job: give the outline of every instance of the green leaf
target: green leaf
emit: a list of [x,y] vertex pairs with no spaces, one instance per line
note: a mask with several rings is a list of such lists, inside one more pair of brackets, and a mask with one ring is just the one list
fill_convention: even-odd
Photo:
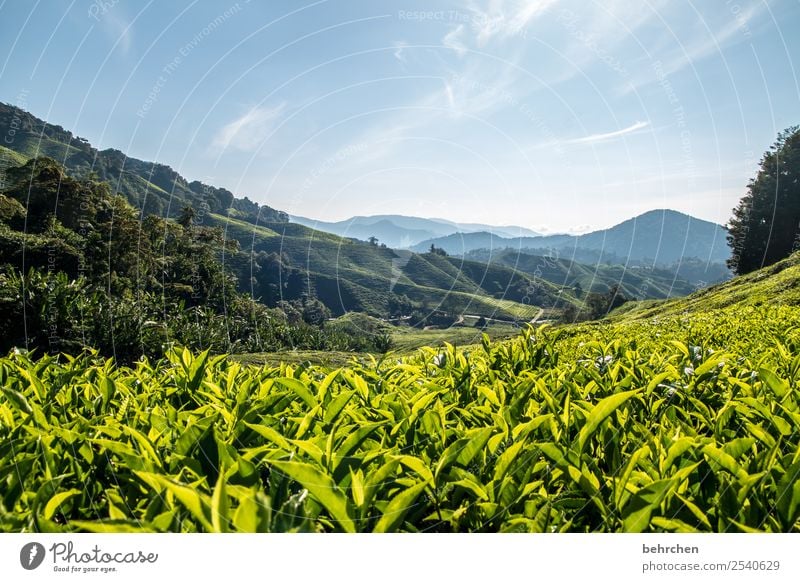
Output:
[[280,377],[275,379],[276,383],[280,384],[294,392],[304,403],[312,409],[319,404],[309,389],[300,381],[294,378]]
[[372,533],[389,533],[397,531],[406,514],[412,507],[415,503],[417,498],[426,487],[427,483],[418,483],[399,493],[388,503],[374,529]]
[[207,360],[209,354],[209,350],[205,350],[199,354],[191,363],[188,370],[188,375],[189,379],[188,388],[195,390],[200,386],[204,373]]
[[372,500],[382,486],[393,484],[399,462],[396,458],[390,459],[375,471],[371,471],[367,473],[364,489],[364,507],[369,508]]
[[611,414],[622,406],[625,402],[638,395],[639,390],[633,390],[612,395],[605,398],[596,404],[589,414],[585,424],[580,431],[578,438],[578,451],[582,453],[587,442],[600,426]]
[[494,429],[492,426],[480,429],[474,429],[468,433],[470,436],[459,439],[452,444],[443,452],[439,462],[435,470],[435,477],[437,480],[440,473],[454,463],[464,466],[470,463],[475,456],[483,449],[491,436]]
[[333,468],[335,469],[347,456],[352,451],[359,446],[373,432],[379,427],[385,424],[385,422],[378,422],[364,425],[352,432],[336,450],[333,459]]
[[4,387],[0,387],[0,392],[2,392],[13,406],[19,410],[28,414],[32,414],[32,409],[26,398],[20,392],[10,389]]
[[789,390],[789,383],[781,379],[771,370],[762,367],[757,371],[760,378],[772,391],[778,398],[783,398]]
[[517,441],[505,450],[499,457],[495,466],[495,470],[493,480],[497,482],[501,481],[521,451],[525,444],[525,441]]
[[709,459],[739,479],[745,479],[748,477],[748,473],[738,464],[734,457],[724,451],[719,449],[713,445],[708,444],[701,450]]
[[795,525],[800,515],[800,460],[791,465],[779,481],[776,494],[776,507],[777,511],[788,531]]
[[211,503],[212,521],[213,531],[217,533],[224,533],[228,531],[228,527],[230,520],[230,510],[229,501],[226,488],[226,477],[224,471],[220,471],[218,480],[212,496]]
[[243,423],[249,428],[277,446],[282,449],[288,451],[292,450],[290,443],[278,432],[270,427],[263,425],[258,425],[247,423]]
[[335,397],[326,408],[324,415],[324,422],[329,424],[334,422],[354,394],[354,391],[346,391]]
[[640,460],[645,459],[650,455],[650,450],[646,445],[638,449],[632,454],[615,486],[616,490],[615,502],[619,506],[625,497],[626,486],[635,467],[636,467]]
[[162,475],[158,474],[141,471],[135,471],[135,474],[158,493],[165,489],[171,493],[189,512],[197,521],[202,530],[206,532],[212,532],[214,529],[210,519],[210,501],[206,495],[200,493],[194,489],[185,485],[175,482]]
[[631,496],[623,510],[623,528],[625,532],[634,533],[639,533],[644,531],[649,527],[652,514],[659,506],[669,492],[673,485],[673,479],[667,479],[656,481],[641,489]]
[[69,499],[76,496],[81,495],[81,491],[76,489],[73,489],[53,495],[47,503],[44,510],[43,515],[44,519],[48,520],[52,519],[60,506]]
[[320,403],[324,403],[329,390],[331,385],[340,375],[341,369],[336,369],[328,374],[318,386],[317,393],[317,398]]
[[434,482],[434,477],[431,471],[421,458],[408,455],[403,455],[395,457],[399,462],[413,471],[423,479],[424,481],[433,486]]
[[355,532],[355,526],[352,520],[348,499],[338,488],[331,477],[309,464],[293,461],[277,461],[269,459],[264,459],[269,463],[299,483],[326,509],[337,525],[346,532],[351,533]]
[[236,531],[243,533],[266,533],[272,531],[271,525],[272,521],[270,498],[260,492],[252,491],[248,491],[246,495],[241,498],[233,517],[233,525]]

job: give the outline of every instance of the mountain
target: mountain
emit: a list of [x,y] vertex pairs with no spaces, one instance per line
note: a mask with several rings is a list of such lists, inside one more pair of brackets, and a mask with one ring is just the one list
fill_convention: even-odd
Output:
[[453,235],[424,240],[411,248],[418,251],[429,248],[431,244],[443,249],[450,254],[464,255],[477,250],[491,248],[500,251],[508,248],[547,254],[555,250],[558,257],[575,258],[580,254],[594,256],[597,262],[630,263],[650,264],[656,266],[671,265],[684,259],[693,258],[709,263],[722,263],[731,255],[726,239],[726,231],[722,226],[672,210],[663,209],[650,211],[630,219],[610,228],[581,235],[557,235],[503,239],[488,236],[484,233]]
[[48,123],[21,109],[5,103],[0,103],[0,133],[5,136],[0,153],[0,169],[11,164],[17,165],[31,158],[42,156],[50,157],[66,167],[71,176],[80,179],[94,174],[111,185],[113,192],[120,194],[144,214],[153,214],[164,217],[176,217],[184,205],[192,205],[200,215],[210,212],[224,213],[253,223],[260,221],[288,221],[288,216],[284,213],[243,198],[236,198],[230,191],[195,181],[190,182],[167,165],[132,158],[115,149],[97,150],[85,139],[74,135],[60,126]]
[[423,218],[398,215],[374,215],[372,216],[357,216],[338,222],[328,222],[297,216],[289,216],[290,221],[332,234],[364,240],[374,237],[389,247],[402,249],[411,247],[425,240],[460,233],[469,233],[486,232],[502,238],[526,236],[539,236],[539,234],[523,227],[515,226],[496,226],[472,223],[459,223],[437,218]]

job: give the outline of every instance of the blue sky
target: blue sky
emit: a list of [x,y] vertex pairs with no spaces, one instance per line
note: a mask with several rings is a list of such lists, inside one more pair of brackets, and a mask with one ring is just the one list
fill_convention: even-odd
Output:
[[800,123],[800,85],[795,65],[800,57],[800,4],[796,1],[568,0],[366,1],[356,0],[147,2],[126,0],[5,2],[0,2],[0,98],[85,137],[100,148],[116,148],[136,157],[168,164],[190,179],[200,179],[289,212],[327,221],[356,215],[392,213],[496,224],[515,224],[543,231],[580,231],[605,227],[652,208],[671,208],[723,223],[757,169],[758,160],[782,128]]

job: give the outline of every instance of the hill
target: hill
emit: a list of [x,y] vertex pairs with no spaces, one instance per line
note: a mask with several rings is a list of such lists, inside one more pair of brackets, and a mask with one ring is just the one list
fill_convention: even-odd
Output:
[[252,223],[260,221],[288,221],[288,216],[284,213],[244,198],[236,198],[230,191],[195,181],[189,181],[166,165],[132,158],[115,149],[97,150],[85,139],[74,135],[60,126],[48,123],[21,109],[5,103],[0,103],[0,132],[7,137],[2,145],[13,155],[0,150],[0,167],[4,159],[12,158],[15,166],[33,158],[46,155],[64,165],[71,176],[79,179],[86,178],[93,174],[111,185],[113,193],[121,195],[145,215],[152,214],[163,217],[177,217],[184,205],[191,205],[199,212],[222,212]]
[[788,258],[757,271],[733,279],[724,283],[700,290],[684,298],[665,301],[646,301],[626,303],[611,314],[613,320],[634,320],[670,316],[681,316],[701,312],[711,312],[735,306],[747,306],[756,307],[774,305],[800,306],[800,253],[795,253]]
[[[690,286],[678,278],[669,283],[666,276],[641,277],[625,269],[607,270],[602,276],[590,275],[586,267],[566,266],[566,271],[542,277],[534,269],[519,268],[519,261],[486,261],[442,259],[423,246],[420,254],[392,250],[385,244],[370,244],[353,239],[373,237],[397,240],[471,229],[493,228],[505,234],[522,230],[518,227],[497,227],[394,215],[358,217],[346,222],[321,225],[340,234],[330,234],[290,220],[284,212],[243,199],[235,198],[230,191],[184,178],[166,165],[130,158],[114,149],[98,151],[85,140],[17,108],[0,103],[0,131],[14,129],[8,149],[0,150],[0,162],[8,167],[44,153],[63,164],[70,175],[78,179],[93,177],[110,185],[112,193],[121,195],[144,215],[177,217],[185,204],[194,207],[199,224],[222,227],[225,238],[237,241],[242,251],[225,250],[220,257],[237,278],[238,289],[272,307],[283,301],[299,301],[306,297],[318,297],[335,316],[358,310],[377,317],[444,312],[453,315],[472,315],[509,321],[530,319],[542,307],[563,306],[577,300],[572,288],[579,281],[585,290],[609,287],[617,281],[631,297],[658,298],[689,292]],[[506,239],[490,232],[453,234],[449,237],[471,237],[484,246],[511,246],[517,241],[546,239],[552,243],[566,243],[573,238],[565,235]],[[613,236],[618,247],[625,233]],[[570,275],[580,270],[579,279]]]
[[[227,236],[241,241],[243,253],[253,257],[259,267],[273,261],[278,263],[280,285],[297,285],[322,301],[337,315],[352,311],[360,311],[377,316],[407,315],[413,310],[431,313],[437,311],[463,315],[469,314],[505,320],[530,319],[538,312],[538,307],[548,307],[575,300],[569,293],[562,298],[558,286],[545,282],[535,282],[532,278],[501,265],[489,267],[485,264],[426,253],[419,254],[380,246],[317,231],[303,225],[291,223],[266,223],[255,226],[221,215],[211,214],[208,221],[223,228]],[[255,281],[263,286],[270,285],[273,271],[265,268]],[[410,302],[405,307],[397,305],[400,300]],[[284,286],[277,293],[288,290]]]
[[672,271],[644,266],[625,267],[621,264],[604,264],[588,265],[564,258],[558,258],[527,253],[508,249],[487,256],[485,261],[491,264],[503,265],[533,277],[543,279],[559,287],[568,288],[578,292],[579,297],[588,292],[604,293],[616,285],[625,297],[640,299],[660,299],[684,296],[696,290],[696,285],[676,276]]
[[636,263],[648,263],[655,266],[666,266],[690,258],[698,259],[706,263],[722,263],[731,255],[726,240],[726,231],[722,226],[672,210],[653,210],[625,221],[610,228],[581,235],[557,235],[503,239],[487,237],[486,233],[460,234],[426,240],[414,246],[412,250],[427,249],[432,244],[452,254],[463,255],[475,250],[489,248],[501,250],[508,248],[547,254],[548,250],[557,250],[560,257],[578,258],[576,254],[588,252],[600,262],[625,264]]
[[[319,230],[337,235],[365,240],[374,236],[389,247],[402,249],[409,248],[429,239],[461,233],[469,233],[486,232],[502,238],[525,236],[538,236],[535,232],[525,228],[516,226],[496,226],[472,223],[459,223],[437,218],[424,218],[396,215],[377,215],[373,216],[358,216],[337,222],[327,222],[296,216],[290,216],[291,221]],[[422,252],[426,251],[428,247],[416,249]]]

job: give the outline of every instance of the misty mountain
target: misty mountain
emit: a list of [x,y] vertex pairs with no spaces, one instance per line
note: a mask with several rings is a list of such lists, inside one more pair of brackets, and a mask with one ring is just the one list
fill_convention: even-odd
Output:
[[372,216],[358,216],[337,222],[328,222],[297,216],[290,216],[290,221],[335,235],[364,240],[374,237],[391,248],[409,248],[425,240],[460,233],[472,233],[485,232],[504,239],[515,237],[534,237],[540,234],[523,227],[515,226],[496,226],[474,223],[459,223],[437,218],[423,218],[398,215],[376,215]]
[[453,255],[466,255],[482,249],[509,249],[535,251],[540,254],[554,253],[560,257],[587,261],[587,255],[592,256],[596,262],[617,263],[637,263],[659,265],[671,265],[684,259],[693,258],[709,263],[722,263],[731,255],[726,239],[726,230],[722,226],[672,210],[652,210],[610,228],[581,235],[556,235],[503,239],[484,232],[449,235],[425,240],[412,247],[416,251],[421,252],[433,245]]

